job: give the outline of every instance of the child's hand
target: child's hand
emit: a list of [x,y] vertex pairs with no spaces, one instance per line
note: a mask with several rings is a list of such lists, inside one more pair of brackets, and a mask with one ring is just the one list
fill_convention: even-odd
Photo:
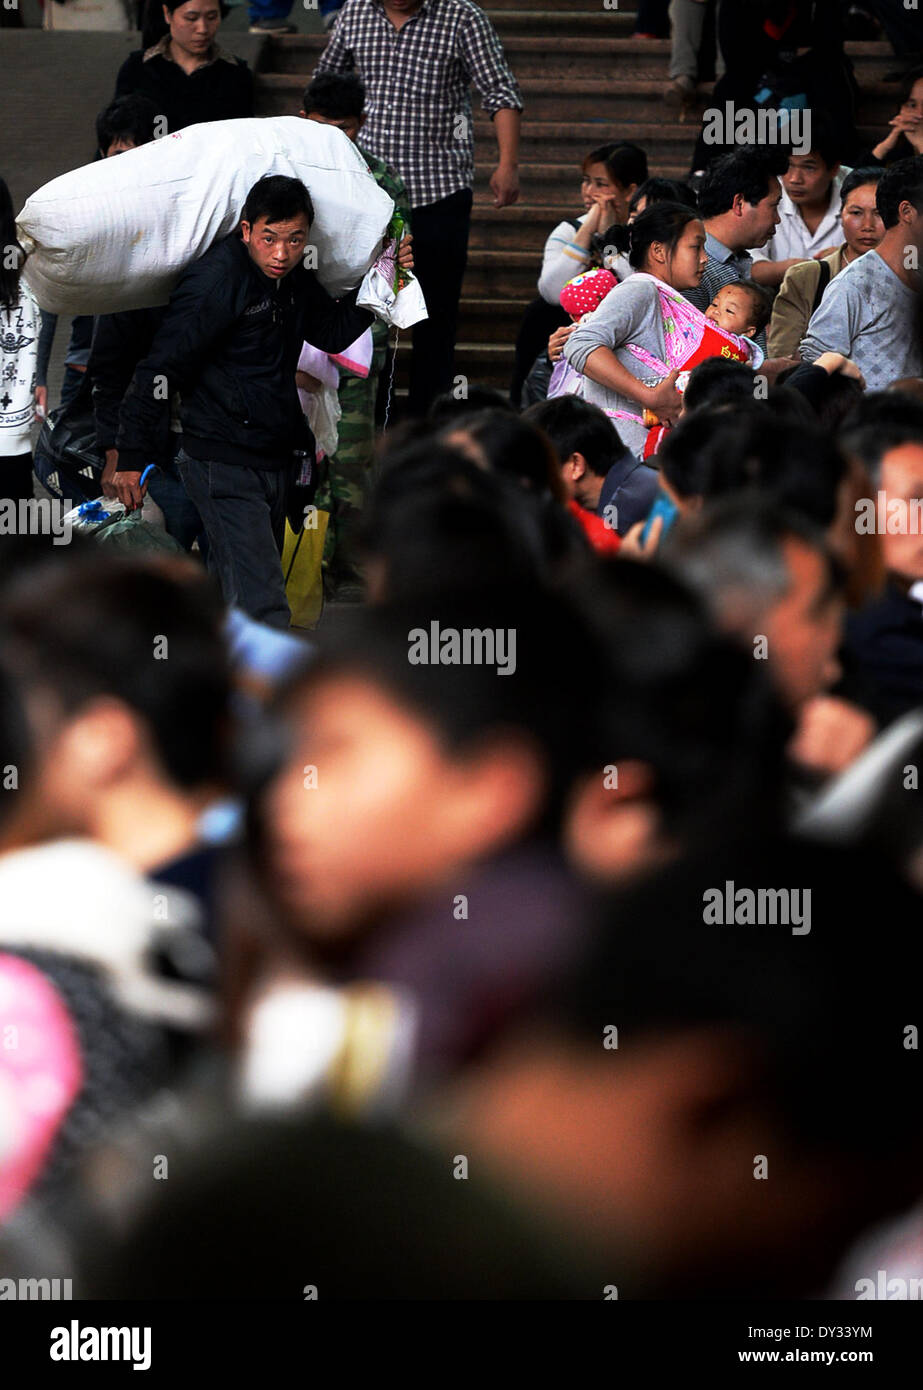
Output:
[[573,324],[560,327],[550,337],[548,343],[548,353],[550,360],[554,363],[560,360],[563,355],[563,346],[577,325]]

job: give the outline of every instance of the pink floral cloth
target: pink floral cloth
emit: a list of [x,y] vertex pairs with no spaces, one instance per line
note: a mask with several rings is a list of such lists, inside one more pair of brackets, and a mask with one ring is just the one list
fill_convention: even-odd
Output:
[[12,955],[0,954],[0,1222],[22,1201],[41,1172],[58,1131],[83,1083],[83,1066],[76,1029],[60,996],[44,974],[30,963]]

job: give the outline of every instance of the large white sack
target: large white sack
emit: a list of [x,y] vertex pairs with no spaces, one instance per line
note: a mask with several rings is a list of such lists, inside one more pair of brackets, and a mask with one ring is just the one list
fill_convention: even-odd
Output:
[[250,187],[266,174],[283,174],[303,179],[311,194],[316,216],[308,240],[318,253],[314,266],[324,287],[336,297],[359,283],[376,257],[393,210],[392,200],[377,184],[353,143],[337,128],[294,116],[221,121],[192,126],[139,148],[76,169],[49,182],[29,198],[17,220],[20,239],[28,255],[23,272],[42,309],[61,314],[95,314],[165,304],[181,270],[237,225]]

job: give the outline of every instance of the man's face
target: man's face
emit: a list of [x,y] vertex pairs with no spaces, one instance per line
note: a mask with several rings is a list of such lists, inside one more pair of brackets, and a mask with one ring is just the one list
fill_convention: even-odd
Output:
[[923,444],[909,443],[892,450],[883,457],[881,472],[880,491],[885,494],[878,512],[878,524],[882,539],[886,570],[913,582],[923,580],[923,536],[920,532],[923,508]]
[[221,21],[218,5],[211,0],[189,0],[171,13],[164,5],[164,17],[170,29],[171,41],[193,56],[204,57],[214,40]]
[[302,214],[291,220],[270,223],[264,218],[260,218],[254,225],[244,220],[241,225],[242,236],[251,258],[261,272],[271,279],[281,280],[299,264],[303,256],[310,225],[307,216]]
[[812,205],[821,203],[828,198],[831,183],[840,165],[829,166],[815,151],[802,156],[790,155],[788,170],[782,179],[786,192],[796,205]]
[[790,708],[796,711],[807,701],[830,687],[839,676],[839,666],[836,655],[840,643],[845,609],[842,597],[832,585],[826,559],[813,548],[796,539],[790,539],[783,544],[789,581],[788,591],[771,609],[763,621],[764,634],[767,639],[768,657],[776,683]]
[[743,249],[756,249],[763,246],[780,223],[779,206],[782,195],[782,188],[779,180],[773,175],[769,181],[766,195],[756,204],[742,203],[744,218],[741,230],[744,236]]
[[362,123],[362,117],[347,117],[337,118],[325,117],[315,110],[305,114],[310,121],[334,126],[344,132],[352,142],[356,142]]

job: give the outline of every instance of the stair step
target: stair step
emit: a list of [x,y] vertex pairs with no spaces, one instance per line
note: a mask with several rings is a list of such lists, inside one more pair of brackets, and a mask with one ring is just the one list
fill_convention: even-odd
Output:
[[523,295],[516,298],[484,298],[472,297],[463,299],[460,306],[459,333],[464,341],[474,342],[514,344],[523,313],[533,295]]

